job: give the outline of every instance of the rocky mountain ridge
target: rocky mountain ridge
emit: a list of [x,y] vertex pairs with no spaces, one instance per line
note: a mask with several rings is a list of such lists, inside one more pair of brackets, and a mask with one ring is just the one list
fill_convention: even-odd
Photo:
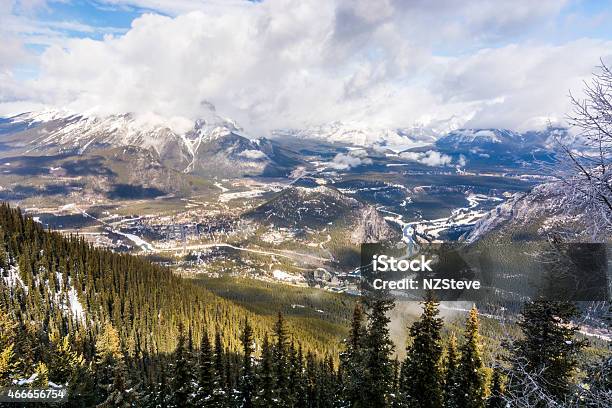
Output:
[[174,124],[156,117],[144,117],[128,113],[119,115],[102,116],[78,114],[61,111],[46,111],[26,113],[0,120],[0,138],[3,156],[14,154],[39,156],[62,155],[88,155],[119,147],[137,147],[154,153],[163,165],[173,170],[185,173],[225,175],[228,171],[238,174],[259,175],[269,172],[276,174],[282,172],[274,161],[275,147],[266,139],[254,140],[248,138],[234,121],[212,114],[191,124],[183,122]]
[[515,194],[506,201],[496,207],[476,223],[474,227],[462,240],[469,244],[485,239],[519,241],[542,240],[546,239],[553,235],[560,236],[569,241],[598,242],[610,242],[610,231],[600,231],[594,234],[592,228],[586,228],[590,221],[586,218],[594,216],[584,211],[578,211],[568,212],[561,182],[551,182],[538,185],[528,192]]

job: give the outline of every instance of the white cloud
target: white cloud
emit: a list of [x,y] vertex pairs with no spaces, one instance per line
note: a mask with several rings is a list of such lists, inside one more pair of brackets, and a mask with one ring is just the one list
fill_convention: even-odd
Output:
[[373,160],[368,157],[366,150],[358,149],[356,150],[352,150],[347,153],[340,153],[336,155],[332,161],[328,163],[328,167],[339,170],[343,170],[356,167],[363,165],[372,164]]
[[267,158],[267,155],[263,152],[259,150],[243,150],[239,155],[246,158],[256,160],[258,160]]
[[[404,152],[400,154],[400,157],[418,162],[431,167],[444,166],[451,164],[452,160],[451,156],[441,153],[437,151],[430,150],[424,153],[420,152]],[[459,164],[462,165],[466,165],[461,163],[461,158]],[[465,159],[462,161],[465,162]]]
[[464,155],[460,155],[458,160],[457,163],[460,167],[465,167],[468,161]]
[[464,58],[455,58],[453,62],[448,64],[435,89],[446,101],[459,100],[466,102],[490,102],[480,104],[475,115],[466,125],[474,127],[505,127],[523,129],[545,126],[548,120],[560,121],[569,108],[568,91],[580,94],[583,80],[588,78],[594,70],[594,66],[599,64],[599,58],[612,64],[612,41],[594,40],[583,39],[557,46],[537,45],[511,45],[495,49],[484,49]]
[[[315,125],[336,120],[359,122],[382,127],[407,127],[416,123],[427,125],[450,119],[458,126],[479,126],[529,128],[562,118],[567,109],[567,90],[577,91],[601,56],[612,62],[612,41],[580,39],[553,46],[523,39],[551,25],[566,2],[562,1],[466,1],[442,0],[443,4],[420,1],[330,1],[268,0],[261,2],[206,0],[104,0],[106,6],[143,8],[171,15],[146,14],[134,20],[127,34],[108,34],[103,40],[81,39],[50,40],[56,27],[43,26],[34,35],[45,38],[42,28],[51,30],[49,47],[40,58],[40,75],[35,80],[21,80],[7,72],[12,81],[0,85],[0,103],[30,100],[77,110],[94,110],[104,113],[138,112],[193,120],[205,112],[204,100],[212,102],[221,114],[233,118],[251,134],[261,135],[274,128]],[[6,42],[7,51],[0,49],[0,71],[14,47]]]

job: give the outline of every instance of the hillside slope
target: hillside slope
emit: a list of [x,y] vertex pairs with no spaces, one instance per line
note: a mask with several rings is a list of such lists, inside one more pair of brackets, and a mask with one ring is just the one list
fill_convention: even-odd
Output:
[[[272,330],[275,311],[270,311],[270,315],[260,315],[250,312],[243,307],[214,295],[203,286],[176,276],[169,269],[154,264],[143,258],[94,248],[77,237],[67,238],[58,233],[46,231],[30,218],[23,217],[18,210],[2,204],[0,210],[0,309],[14,316],[19,321],[37,322],[37,329],[44,338],[53,333],[76,336],[88,340],[79,345],[85,357],[91,357],[95,335],[106,322],[111,322],[119,332],[123,344],[129,345],[130,353],[155,355],[172,351],[176,346],[176,336],[179,323],[190,328],[194,341],[198,342],[204,332],[213,333],[215,328],[224,329],[224,345],[233,351],[240,348],[238,324],[248,316],[259,336]],[[337,332],[321,331],[319,322],[312,319],[302,319],[297,315],[288,317],[289,328],[300,337],[305,349],[324,353],[338,350]]]
[[566,198],[563,193],[562,185],[553,182],[538,185],[528,192],[515,194],[508,200],[495,208],[477,222],[472,231],[463,238],[466,243],[474,243],[485,239],[518,241],[542,240],[552,235],[561,236],[570,241],[595,242],[611,242],[612,231],[606,230],[594,232],[592,228],[587,227],[592,220],[588,218],[595,216],[585,211],[568,212]]

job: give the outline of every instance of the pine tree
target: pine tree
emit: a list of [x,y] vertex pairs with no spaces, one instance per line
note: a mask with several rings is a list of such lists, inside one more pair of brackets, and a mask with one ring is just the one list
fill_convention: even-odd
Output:
[[253,354],[255,350],[254,345],[253,330],[249,323],[248,319],[246,319],[241,337],[241,341],[243,350],[243,357],[242,370],[239,383],[240,400],[240,406],[243,408],[252,408],[254,395],[256,394],[255,385],[255,381],[253,369]]
[[282,406],[287,406],[291,404],[291,396],[288,389],[288,376],[287,335],[284,320],[282,315],[279,311],[277,321],[274,327],[275,343],[273,349],[273,357],[275,376],[275,392],[279,400],[279,404]]
[[35,370],[36,378],[32,383],[32,388],[47,388],[49,384],[48,376],[49,372],[47,367],[45,363],[39,362],[37,365]]
[[8,386],[12,385],[12,379],[18,375],[19,365],[19,359],[15,352],[16,334],[18,324],[12,320],[8,314],[1,309],[0,310],[0,386]]
[[224,352],[224,383],[226,395],[225,396],[225,402],[226,406],[231,406],[235,405],[238,396],[236,390],[235,386],[236,386],[235,382],[234,369],[232,361],[232,355],[228,352]]
[[299,376],[298,372],[297,351],[293,337],[292,337],[287,350],[287,391],[288,395],[286,399],[289,406],[295,406],[296,397],[298,392],[296,387],[298,386]]
[[464,336],[465,340],[460,349],[461,355],[459,374],[459,400],[460,406],[468,408],[483,408],[485,403],[485,396],[486,378],[480,350],[481,346],[480,341],[478,311],[474,305],[470,311],[466,323]]
[[49,380],[57,384],[71,385],[70,383],[77,380],[75,377],[79,367],[84,365],[84,359],[80,354],[73,350],[70,342],[68,336],[61,337],[56,334],[51,336],[51,352],[49,368]]
[[460,359],[457,347],[457,340],[454,332],[452,332],[449,339],[446,353],[444,378],[444,406],[448,408],[461,408],[458,398],[461,391],[459,384],[459,369]]
[[401,364],[397,355],[393,363],[393,370],[392,393],[392,397],[391,404],[393,407],[400,406],[400,382]]
[[12,380],[16,375],[18,371],[18,360],[15,354],[14,349],[14,344],[11,343],[3,346],[0,352],[0,386],[8,386],[12,385]]
[[181,322],[179,325],[178,342],[174,354],[174,364],[171,381],[172,399],[172,406],[178,408],[189,407],[192,405],[193,389],[193,379],[191,366],[188,357],[187,340],[184,331],[184,327]]
[[345,351],[340,355],[341,369],[343,374],[342,391],[343,399],[350,407],[359,407],[364,406],[364,391],[365,391],[363,374],[364,370],[364,349],[363,344],[365,340],[365,335],[363,309],[360,303],[357,303],[354,308],[349,336],[345,341]]
[[392,391],[393,371],[392,363],[390,359],[391,355],[394,350],[394,345],[390,338],[388,312],[394,308],[394,300],[387,292],[378,291],[367,294],[364,298],[368,313],[367,331],[364,340],[364,383],[368,385],[364,390],[364,406],[384,407],[390,404],[390,395]]
[[194,350],[193,339],[193,335],[192,326],[190,325],[188,329],[188,344],[187,349],[190,356],[193,355]]
[[[170,396],[171,393],[168,384],[167,373],[165,364],[161,363],[159,369],[159,382],[155,384],[154,393],[151,406],[155,408],[165,408],[171,405]],[[199,402],[197,405],[202,406]]]
[[292,340],[290,347],[290,356],[289,365],[290,369],[289,376],[289,380],[290,392],[292,396],[292,404],[297,407],[302,407],[306,405],[306,386],[303,353],[301,344],[299,344],[296,350],[294,342]]
[[493,374],[491,382],[491,389],[490,396],[487,401],[486,406],[488,408],[505,408],[506,404],[503,398],[504,390],[500,369],[496,368],[493,370]]
[[130,406],[133,400],[133,394],[127,391],[130,388],[127,373],[127,369],[120,343],[119,335],[117,331],[110,323],[106,323],[101,333],[97,338],[95,347],[96,351],[95,363],[96,381],[96,385],[100,391],[100,395],[104,396],[102,405],[107,407],[118,406]]
[[438,317],[439,311],[439,303],[434,299],[432,294],[428,293],[423,305],[423,312],[419,320],[413,323],[409,330],[413,342],[407,349],[407,353],[401,386],[404,396],[411,406],[422,408],[441,408],[443,399],[443,374],[441,368],[442,347],[441,340],[442,319]]
[[221,331],[219,327],[217,327],[214,340],[214,358],[213,360],[214,364],[213,397],[211,401],[211,406],[216,407],[221,407],[225,405],[227,395],[225,383],[225,362]]
[[308,352],[306,359],[306,384],[307,406],[310,408],[319,407],[321,398],[320,393],[320,371],[315,357],[312,352]]
[[319,365],[319,371],[320,375],[318,380],[319,386],[319,407],[324,408],[332,408],[339,397],[333,361],[331,356],[327,356]]
[[261,361],[259,365],[258,376],[258,391],[256,403],[256,407],[266,408],[276,406],[275,391],[275,381],[273,370],[272,353],[267,333],[263,340],[262,347]]
[[9,257],[8,253],[5,248],[5,238],[4,231],[2,227],[0,227],[0,276],[4,277],[5,276],[4,271],[8,268],[9,264]]
[[214,377],[213,352],[208,335],[205,330],[202,336],[199,353],[198,368],[198,384],[199,386],[196,399],[198,406],[204,405],[207,402],[211,401],[214,389]]
[[307,395],[306,374],[304,366],[304,355],[302,351],[302,344],[298,344],[297,354],[295,358],[291,380],[294,384],[295,400],[295,407],[303,407],[307,405]]
[[577,355],[588,344],[586,340],[578,340],[574,337],[579,328],[571,323],[580,313],[577,307],[571,302],[535,300],[524,305],[519,323],[524,337],[515,342],[513,361],[514,365],[510,384],[511,388],[522,387],[521,381],[525,373],[536,379],[540,387],[545,390],[553,397],[562,402],[572,390],[572,377],[577,364]]

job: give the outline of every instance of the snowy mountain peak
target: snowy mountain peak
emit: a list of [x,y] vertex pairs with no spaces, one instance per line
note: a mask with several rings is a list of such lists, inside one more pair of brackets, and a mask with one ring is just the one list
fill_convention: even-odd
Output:
[[450,132],[442,138],[448,143],[457,145],[476,144],[489,143],[493,144],[510,143],[522,143],[525,139],[525,134],[520,133],[505,129],[494,129],[458,129]]
[[39,136],[30,142],[28,147],[30,151],[46,149],[54,145],[61,150],[76,150],[82,153],[89,149],[105,145],[114,147],[121,146],[136,146],[153,150],[160,155],[173,144],[178,143],[193,156],[202,142],[218,139],[232,133],[241,134],[241,128],[233,121],[214,114],[193,122],[183,118],[166,118],[153,114],[134,114],[130,113],[106,115],[88,114],[78,114],[69,111],[55,110],[48,110],[39,112],[29,112],[9,118],[8,123],[15,125],[25,125],[24,130],[37,128]]
[[27,112],[10,117],[9,120],[15,123],[38,123],[47,122],[55,120],[65,119],[77,115],[75,112],[69,110],[53,109],[44,109],[46,110]]
[[131,148],[151,154],[165,166],[184,173],[211,174],[220,169],[225,173],[245,171],[251,174],[258,174],[275,169],[272,163],[273,149],[266,143],[257,143],[243,134],[241,128],[235,121],[220,116],[210,108],[200,119],[192,121],[181,118],[166,118],[153,114],[135,114],[131,113],[104,115],[96,114],[77,114],[73,112],[54,110],[27,113],[0,120],[0,132],[10,149],[15,149],[15,154],[30,155],[54,155],[58,154],[85,155],[92,154],[105,157],[117,148]]

